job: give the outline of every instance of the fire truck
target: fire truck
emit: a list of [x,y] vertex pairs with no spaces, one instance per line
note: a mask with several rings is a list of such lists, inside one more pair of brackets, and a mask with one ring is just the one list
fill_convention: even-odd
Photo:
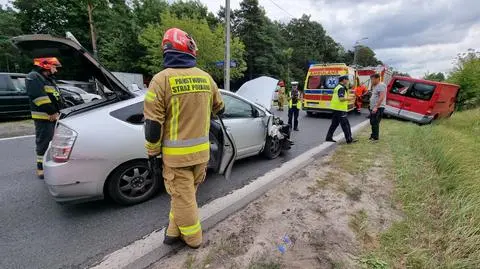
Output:
[[385,65],[381,65],[377,66],[374,66],[358,68],[355,73],[356,78],[355,83],[355,88],[359,85],[365,85],[369,92],[364,98],[363,102],[368,104],[371,94],[371,83],[370,76],[377,73],[381,75],[381,81],[387,85],[389,84],[393,76],[393,71]]

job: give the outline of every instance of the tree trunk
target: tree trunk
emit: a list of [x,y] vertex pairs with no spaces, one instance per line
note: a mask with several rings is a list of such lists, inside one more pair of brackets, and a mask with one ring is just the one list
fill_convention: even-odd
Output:
[[87,6],[88,10],[89,23],[90,27],[91,34],[92,44],[93,53],[95,58],[98,59],[97,43],[97,39],[94,27],[93,18],[93,10],[94,8],[91,2],[88,2]]

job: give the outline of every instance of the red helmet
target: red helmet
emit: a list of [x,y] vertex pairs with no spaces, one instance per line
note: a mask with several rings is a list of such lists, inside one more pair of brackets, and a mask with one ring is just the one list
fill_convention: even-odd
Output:
[[62,66],[59,60],[55,57],[47,57],[45,58],[35,58],[34,61],[34,65],[37,66],[41,67],[43,69],[49,70],[53,67],[60,67]]
[[278,86],[283,87],[285,86],[285,84],[283,80],[279,82],[278,85]]
[[197,54],[197,46],[193,38],[189,36],[186,32],[177,28],[170,28],[165,32],[162,43],[163,53],[174,52],[178,52],[187,54],[192,56],[196,58]]

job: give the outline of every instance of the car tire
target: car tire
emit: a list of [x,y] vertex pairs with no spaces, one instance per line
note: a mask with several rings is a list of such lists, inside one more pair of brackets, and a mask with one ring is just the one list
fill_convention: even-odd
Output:
[[106,189],[108,196],[117,203],[123,205],[132,205],[144,202],[148,200],[158,193],[161,186],[163,186],[161,179],[152,179],[148,164],[146,160],[135,160],[123,164],[116,168],[108,178]]
[[268,158],[269,159],[275,159],[280,155],[281,151],[281,143],[278,137],[273,137],[267,136],[266,142],[265,144],[265,148],[263,152],[264,156]]

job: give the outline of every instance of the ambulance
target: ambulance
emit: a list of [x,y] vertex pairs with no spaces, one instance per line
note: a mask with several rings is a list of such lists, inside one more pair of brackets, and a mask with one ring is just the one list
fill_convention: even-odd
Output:
[[[351,85],[348,85],[349,93],[354,96],[353,88],[355,81],[355,69],[343,63],[326,63],[324,64],[319,64],[311,65],[308,71],[304,85],[303,110],[307,112],[307,115],[311,115],[316,112],[332,112],[330,105],[332,99],[333,90],[339,82],[338,79],[341,76],[348,75],[350,80]],[[349,101],[348,110],[350,111],[354,109],[354,97]]]

